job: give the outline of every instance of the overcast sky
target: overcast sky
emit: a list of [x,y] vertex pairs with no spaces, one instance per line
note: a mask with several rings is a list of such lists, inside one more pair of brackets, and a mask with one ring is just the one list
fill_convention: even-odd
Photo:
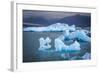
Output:
[[42,11],[28,10],[23,10],[23,16],[24,18],[35,17],[33,18],[38,17],[42,17],[48,20],[51,19],[58,19],[63,18],[68,16],[72,16],[77,14],[89,16],[91,15],[89,13],[85,13],[71,12],[63,12],[49,11]]
[[[28,25],[34,26],[32,25],[37,26],[46,26],[56,23],[60,22],[63,23],[67,23],[73,25],[71,24],[82,25],[90,25],[90,21],[91,23],[90,19],[91,15],[90,13],[86,13],[72,12],[62,12],[58,11],[60,12],[56,11],[43,11],[29,10],[23,10],[23,20],[24,26],[28,26],[26,25],[30,26]],[[78,15],[80,16],[75,16]]]

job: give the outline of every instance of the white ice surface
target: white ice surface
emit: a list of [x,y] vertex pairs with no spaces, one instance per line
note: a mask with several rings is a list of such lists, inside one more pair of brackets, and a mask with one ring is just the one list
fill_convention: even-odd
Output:
[[76,50],[81,50],[80,45],[76,40],[73,44],[69,45],[66,45],[60,38],[56,38],[58,39],[55,39],[55,47],[56,51],[60,51],[65,50],[66,51],[71,50],[69,51],[73,50],[78,51]]
[[68,30],[73,31],[77,30],[75,29],[75,25],[69,26],[67,25],[69,24],[61,23],[57,23],[44,27],[27,27],[22,30],[25,31],[63,31],[67,29]]
[[40,44],[40,45],[38,50],[46,51],[44,50],[51,48],[50,42],[51,44],[51,40],[48,36],[45,40],[42,36],[39,40]]
[[90,53],[86,53],[81,57],[84,59],[90,59],[91,57]]

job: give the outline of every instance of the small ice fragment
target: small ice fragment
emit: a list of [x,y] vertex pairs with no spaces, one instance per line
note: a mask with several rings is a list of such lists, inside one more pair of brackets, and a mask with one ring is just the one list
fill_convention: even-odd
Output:
[[91,57],[90,53],[86,53],[81,57],[85,60],[86,59],[91,59]]
[[65,44],[64,43],[61,39],[63,38],[59,39],[61,38],[57,38],[56,40],[55,38],[55,45],[54,43],[56,51],[61,51],[65,48],[67,48],[69,47]]
[[69,50],[74,50],[76,51],[79,50],[77,51],[81,50],[80,46],[80,42],[79,44],[76,40],[74,43],[69,46]]

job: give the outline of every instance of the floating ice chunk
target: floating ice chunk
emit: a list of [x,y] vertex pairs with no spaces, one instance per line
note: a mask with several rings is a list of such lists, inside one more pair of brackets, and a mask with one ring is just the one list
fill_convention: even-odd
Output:
[[80,51],[81,50],[80,45],[76,40],[74,43],[66,47],[61,49],[62,50],[66,51],[68,53],[63,53],[62,52],[61,57],[65,59],[66,57],[69,58],[70,57],[68,51],[71,51],[69,52],[73,51],[77,52],[75,51]]
[[27,27],[22,30],[24,31],[34,31],[33,28],[34,27]]
[[77,30],[76,33],[76,37],[79,39],[77,40],[87,41],[85,42],[90,42],[91,40],[89,36],[88,37],[84,30]]
[[51,48],[50,42],[51,44],[51,39],[48,37],[45,39],[41,37],[39,40],[40,44],[39,50],[45,51],[47,49]]
[[68,46],[66,45],[68,47],[63,47],[59,50],[70,51],[77,51],[81,50],[80,46],[80,42],[79,44],[76,40],[74,43]]
[[55,50],[57,51],[61,51],[65,48],[68,48],[68,46],[64,44],[64,43],[60,38],[56,38],[58,39],[55,39]]
[[66,37],[65,35],[65,37],[71,40],[76,39],[77,38],[76,31],[75,32],[71,32],[69,35],[69,36]]
[[70,50],[74,50],[77,51],[81,50],[80,46],[80,42],[79,44],[76,40],[74,43],[70,45],[68,49]]
[[51,26],[39,27],[27,27],[22,30],[25,31],[62,31],[66,30],[75,31],[75,25],[69,26],[67,25],[69,24],[61,23],[56,23],[54,24],[49,25]]
[[62,41],[64,41],[65,37],[64,35],[60,35],[58,38]]
[[63,34],[64,37],[68,38],[70,34],[69,30],[65,30]]
[[91,33],[90,32],[90,31],[83,29],[82,30],[87,34]]
[[48,43],[47,45],[49,45],[50,42],[51,44],[51,40],[48,36],[46,39],[47,44]]
[[52,31],[63,31],[69,28],[68,24],[62,23],[57,23],[53,24],[49,26],[48,27],[49,30]]
[[69,26],[69,30],[71,31],[75,31],[76,29],[75,25],[71,25],[73,26]]
[[67,31],[67,34],[66,34],[65,32],[66,35],[65,36],[65,38],[72,39],[76,39],[88,42],[92,41],[91,40],[90,38],[84,30],[76,30],[76,31],[69,33],[69,34],[70,35],[66,37],[66,36],[68,34],[68,33]]
[[86,53],[81,57],[84,59],[91,59],[91,57],[90,53]]
[[37,32],[44,31],[48,31],[48,29],[44,27],[27,27],[22,30],[27,31],[39,31]]
[[69,51],[74,50],[76,51],[81,49],[80,46],[80,44],[76,41],[72,44],[68,46],[69,45],[67,45],[62,41],[64,41],[63,37],[64,39],[63,35],[62,37],[58,37],[60,38],[55,39],[55,47],[56,51],[60,51],[65,50],[66,51],[71,50]]

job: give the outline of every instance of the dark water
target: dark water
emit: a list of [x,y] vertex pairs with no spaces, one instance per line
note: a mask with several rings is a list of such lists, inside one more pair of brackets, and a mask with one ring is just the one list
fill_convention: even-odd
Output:
[[[61,51],[63,52],[58,52],[52,51],[55,49],[54,46],[54,39],[58,37],[63,33],[61,32],[33,32],[29,31],[31,32],[23,32],[23,62],[33,62],[48,61],[56,61],[67,60],[71,60],[72,57],[77,57],[73,60],[82,60],[82,58],[81,58],[86,52],[91,53],[91,43],[88,42],[78,41],[81,45],[81,50],[77,52],[69,52],[69,56],[66,58],[65,59],[61,57],[61,55],[62,53],[66,53],[66,57],[67,55],[67,53],[65,52]],[[41,37],[45,38],[48,37],[52,39],[50,46],[51,45],[52,46],[49,50],[45,51],[38,51],[39,45],[40,47],[39,42],[39,38]],[[69,40],[65,41],[64,43],[68,45],[73,43],[75,41]]]

